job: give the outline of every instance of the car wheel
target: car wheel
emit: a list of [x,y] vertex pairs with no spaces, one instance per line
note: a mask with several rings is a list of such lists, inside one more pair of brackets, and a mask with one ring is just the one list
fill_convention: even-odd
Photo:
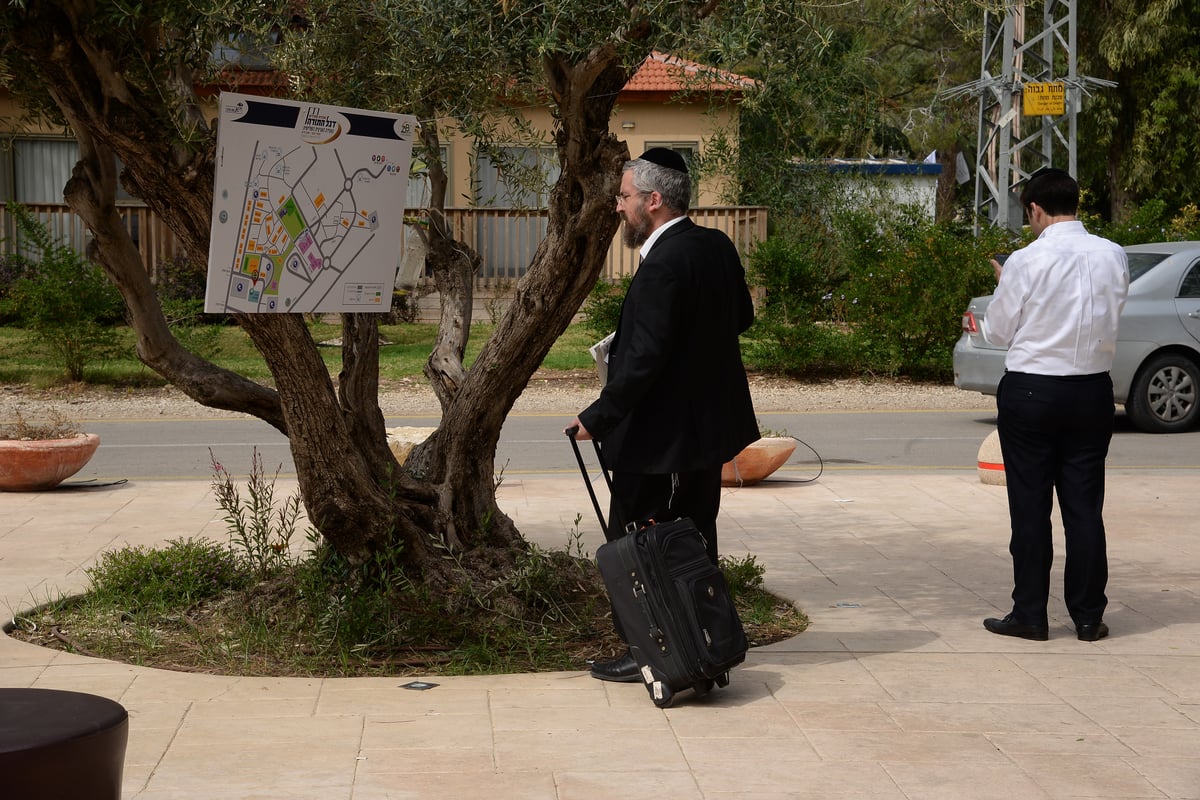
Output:
[[1186,356],[1168,353],[1155,356],[1143,365],[1134,382],[1126,406],[1126,412],[1135,427],[1145,432],[1160,433],[1180,432],[1191,428],[1200,416],[1200,365]]

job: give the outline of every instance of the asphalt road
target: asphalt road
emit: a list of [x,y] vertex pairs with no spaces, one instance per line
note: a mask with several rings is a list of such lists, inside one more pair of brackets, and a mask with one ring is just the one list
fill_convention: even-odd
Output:
[[[826,470],[942,470],[975,469],[981,442],[996,427],[994,414],[976,411],[864,411],[856,412],[760,413],[760,425],[779,435],[792,435],[801,441],[789,462],[774,476],[781,480],[800,480],[815,474],[820,464]],[[260,452],[266,472],[295,475],[286,439],[267,424],[248,418],[242,419],[89,421],[88,430],[101,436],[101,446],[89,464],[71,480],[211,479],[214,456],[237,480],[249,473],[253,451]],[[570,419],[565,415],[512,415],[504,426],[495,464],[507,475],[565,474],[577,470],[569,444],[561,432]],[[1154,435],[1133,431],[1121,413],[1109,456],[1109,468],[1200,468],[1200,430],[1184,434]],[[387,426],[434,426],[437,419],[429,417],[388,418]]]

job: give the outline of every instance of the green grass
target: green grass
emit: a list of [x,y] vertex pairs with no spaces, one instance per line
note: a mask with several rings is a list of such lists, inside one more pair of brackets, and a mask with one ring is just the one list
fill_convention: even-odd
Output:
[[[28,332],[18,328],[0,326],[0,383],[23,384],[44,388],[61,384],[65,379],[60,369],[54,366],[47,348]],[[422,376],[422,369],[436,339],[436,326],[429,324],[381,325],[380,334],[385,344],[380,347],[380,381],[384,383]],[[271,376],[266,364],[245,333],[237,326],[216,326],[205,339],[206,349],[211,348],[210,361],[256,381],[271,383]],[[135,354],[135,333],[125,326],[117,329],[125,356],[88,367],[84,372],[87,383],[124,387],[148,387],[165,385],[165,380],[137,360]],[[593,365],[588,349],[594,338],[579,325],[572,325],[552,347],[542,366],[551,370],[591,369]],[[476,324],[472,328],[465,358],[468,368],[494,329],[491,324]],[[308,326],[314,341],[320,343],[338,339],[341,335],[341,326],[311,321]],[[337,346],[322,346],[320,352],[332,376],[340,371],[341,349]]]
[[[15,615],[10,636],[29,643],[136,665],[216,674],[331,677],[438,674],[487,674],[585,669],[588,657],[611,657],[624,648],[613,632],[604,586],[590,556],[571,544],[564,551],[530,547],[509,573],[497,574],[484,586],[465,580],[451,591],[435,594],[391,571],[383,559],[366,571],[353,569],[324,546],[313,547],[294,561],[281,561],[264,578],[242,551],[204,539],[175,539],[156,549],[129,546],[104,553],[98,564],[86,570],[91,582],[87,593],[60,597]],[[809,621],[801,610],[761,587],[762,568],[751,558],[740,560],[721,559],[752,647],[781,641],[805,631]]]
[[[351,565],[308,530],[306,546],[298,553],[291,547],[300,494],[277,498],[273,479],[256,459],[244,492],[221,470],[212,484],[230,536],[224,545],[208,539],[176,538],[157,548],[130,545],[102,553],[98,563],[85,569],[90,585],[84,594],[58,597],[14,616],[11,635],[23,641],[132,664],[221,674],[317,676],[468,674],[584,669],[588,657],[610,657],[624,648],[613,632],[605,589],[596,565],[582,545],[577,516],[562,550],[533,546],[515,555],[512,565],[471,574],[457,557],[449,554],[450,586],[434,592],[400,570],[395,552],[380,552],[367,564]],[[763,589],[764,569],[753,556],[720,559],[750,642],[755,646],[781,641],[805,630],[809,620],[794,604]]]

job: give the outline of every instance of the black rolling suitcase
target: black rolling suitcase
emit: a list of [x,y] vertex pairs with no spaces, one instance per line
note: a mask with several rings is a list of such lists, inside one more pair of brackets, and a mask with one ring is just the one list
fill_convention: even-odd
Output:
[[[690,519],[682,518],[660,524],[650,520],[632,526],[626,535],[600,546],[596,552],[597,563],[647,690],[656,707],[670,707],[678,692],[692,689],[696,695],[706,694],[715,686],[726,687],[731,669],[743,661],[749,646],[721,570],[708,559],[704,539]],[[567,432],[602,528],[606,524],[573,433]],[[598,444],[596,450],[605,479],[610,479]]]

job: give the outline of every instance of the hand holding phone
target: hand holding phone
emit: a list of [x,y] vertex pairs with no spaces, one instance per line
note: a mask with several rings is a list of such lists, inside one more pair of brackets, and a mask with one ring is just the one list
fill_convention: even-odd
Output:
[[991,258],[996,281],[999,282],[1003,265],[1009,255],[1008,253],[994,253]]

